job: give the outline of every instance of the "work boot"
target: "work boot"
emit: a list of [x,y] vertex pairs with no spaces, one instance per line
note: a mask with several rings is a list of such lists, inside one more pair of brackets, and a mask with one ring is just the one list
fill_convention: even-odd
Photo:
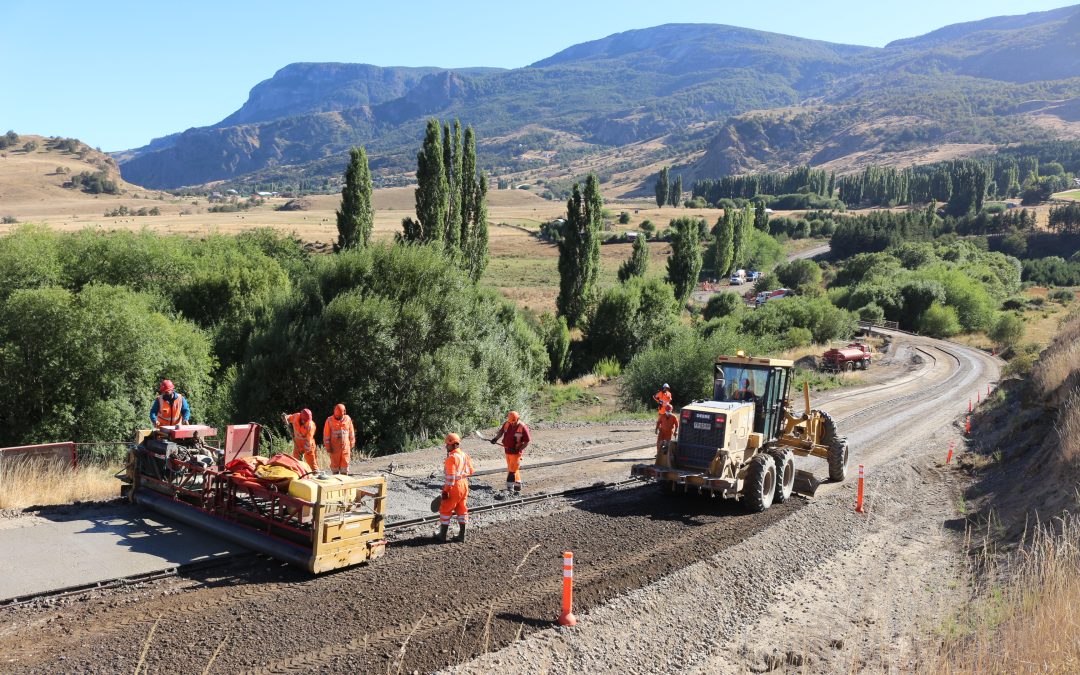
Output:
[[440,525],[439,533],[435,537],[437,541],[445,542],[448,541],[448,525]]
[[462,522],[459,526],[459,532],[457,536],[452,540],[455,542],[465,542],[466,538],[466,524]]
[[520,495],[520,494],[522,490],[522,483],[520,482],[516,482],[513,486],[513,490],[515,494],[516,495]]
[[512,482],[507,482],[506,485],[506,492],[509,494],[513,494],[514,490],[514,483]]

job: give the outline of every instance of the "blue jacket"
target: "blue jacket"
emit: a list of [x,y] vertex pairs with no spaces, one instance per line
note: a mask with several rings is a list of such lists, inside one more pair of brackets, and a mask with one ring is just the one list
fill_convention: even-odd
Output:
[[[181,412],[183,423],[188,423],[190,416],[190,409],[186,395],[182,400]],[[149,416],[152,423],[156,425],[159,408],[159,401],[156,396],[150,410]],[[173,401],[177,395],[174,391],[171,396],[167,394],[161,395],[168,397],[168,401]]]

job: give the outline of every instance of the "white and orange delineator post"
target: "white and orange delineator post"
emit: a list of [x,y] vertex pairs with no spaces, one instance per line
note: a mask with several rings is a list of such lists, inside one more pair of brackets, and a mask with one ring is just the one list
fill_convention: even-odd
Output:
[[558,623],[563,626],[572,626],[576,625],[576,618],[572,612],[573,582],[573,553],[569,551],[563,553],[563,582],[562,605],[562,612],[558,619]]

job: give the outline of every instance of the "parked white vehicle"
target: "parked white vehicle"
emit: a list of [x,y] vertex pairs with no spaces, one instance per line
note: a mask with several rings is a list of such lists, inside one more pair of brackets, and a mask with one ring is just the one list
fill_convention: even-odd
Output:
[[739,269],[731,275],[730,280],[729,279],[731,285],[740,285],[746,282],[746,270]]

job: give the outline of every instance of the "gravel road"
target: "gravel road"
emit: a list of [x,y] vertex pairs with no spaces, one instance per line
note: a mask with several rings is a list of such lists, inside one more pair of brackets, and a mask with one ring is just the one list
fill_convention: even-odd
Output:
[[[0,611],[0,670],[7,672],[110,672],[134,669],[141,659],[148,671],[208,672],[428,672],[452,666],[468,672],[666,671],[741,672],[789,664],[827,670],[909,625],[948,594],[943,587],[956,560],[953,532],[942,525],[951,515],[951,476],[934,465],[969,389],[997,376],[995,361],[969,349],[904,336],[905,349],[925,349],[923,366],[907,373],[897,351],[897,376],[889,382],[821,397],[852,440],[853,461],[869,465],[869,514],[852,514],[853,482],[825,486],[814,500],[795,499],[761,514],[746,515],[737,504],[689,496],[661,496],[653,485],[641,485],[523,507],[474,529],[466,545],[432,545],[428,529],[395,532],[387,557],[374,564],[315,577],[261,558],[244,558],[217,570],[71,600]],[[648,426],[610,425],[557,431],[568,454],[652,439]],[[538,479],[569,485],[626,476],[633,452],[536,475]],[[573,630],[549,628],[558,608],[561,551],[576,552],[575,606],[582,623]],[[395,465],[394,471],[421,481],[430,466],[421,456]],[[479,459],[498,467],[498,454]]]

